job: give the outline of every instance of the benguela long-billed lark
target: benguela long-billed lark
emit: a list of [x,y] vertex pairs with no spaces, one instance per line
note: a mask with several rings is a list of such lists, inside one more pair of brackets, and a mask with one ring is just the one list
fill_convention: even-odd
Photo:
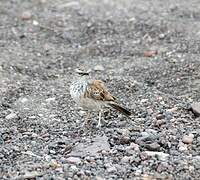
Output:
[[79,76],[76,80],[71,83],[70,89],[70,93],[72,97],[77,104],[84,109],[88,111],[88,117],[85,119],[84,124],[88,124],[89,114],[93,111],[98,111],[99,113],[99,118],[97,127],[101,127],[101,120],[102,112],[104,107],[111,107],[117,110],[127,116],[131,116],[131,112],[117,103],[116,98],[113,96],[111,94],[106,88],[101,80],[93,80],[89,77],[89,73],[76,70],[79,75]]

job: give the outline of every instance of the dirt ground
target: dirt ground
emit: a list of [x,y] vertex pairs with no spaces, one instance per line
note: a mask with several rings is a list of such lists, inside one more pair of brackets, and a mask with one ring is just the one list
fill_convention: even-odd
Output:
[[[200,4],[199,0],[147,0],[101,0],[82,0],[78,1],[64,0],[0,0],[0,179],[95,179],[99,180],[108,179],[199,179],[200,169],[200,118],[194,116],[190,109],[191,103],[200,101]],[[79,110],[69,95],[69,86],[73,77],[73,70],[78,67],[91,69],[92,76],[103,80],[108,88],[118,99],[120,103],[129,108],[133,112],[131,118],[127,118],[113,110],[105,111],[102,129],[96,129],[97,119],[97,114],[93,114],[90,127],[86,128],[81,127],[84,120],[84,112]]]

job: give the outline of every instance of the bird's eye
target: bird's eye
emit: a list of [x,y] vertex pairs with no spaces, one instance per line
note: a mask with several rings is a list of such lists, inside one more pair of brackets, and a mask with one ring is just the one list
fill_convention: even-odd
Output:
[[94,91],[93,94],[95,95],[99,95],[99,92],[98,91]]

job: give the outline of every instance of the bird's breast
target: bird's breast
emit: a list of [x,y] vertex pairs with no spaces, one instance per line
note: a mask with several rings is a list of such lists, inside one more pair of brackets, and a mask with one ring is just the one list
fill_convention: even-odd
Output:
[[84,93],[87,87],[87,83],[86,82],[82,82],[76,81],[78,82],[73,82],[70,87],[70,94],[74,100],[75,102],[79,103],[80,99],[84,96]]

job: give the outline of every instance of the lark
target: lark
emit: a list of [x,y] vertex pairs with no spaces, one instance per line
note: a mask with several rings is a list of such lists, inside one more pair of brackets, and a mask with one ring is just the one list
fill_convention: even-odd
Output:
[[91,112],[96,111],[98,112],[98,122],[97,127],[101,127],[101,121],[103,109],[106,107],[111,107],[117,110],[123,114],[127,116],[131,116],[131,112],[127,109],[118,104],[118,103],[116,99],[107,89],[104,84],[101,80],[91,79],[89,76],[89,72],[84,72],[80,70],[75,70],[77,71],[75,72],[79,74],[79,76],[76,80],[71,83],[70,88],[70,92],[71,96],[76,103],[85,110],[87,111],[87,118],[85,118],[84,122],[83,126],[84,125],[88,124],[89,117]]

